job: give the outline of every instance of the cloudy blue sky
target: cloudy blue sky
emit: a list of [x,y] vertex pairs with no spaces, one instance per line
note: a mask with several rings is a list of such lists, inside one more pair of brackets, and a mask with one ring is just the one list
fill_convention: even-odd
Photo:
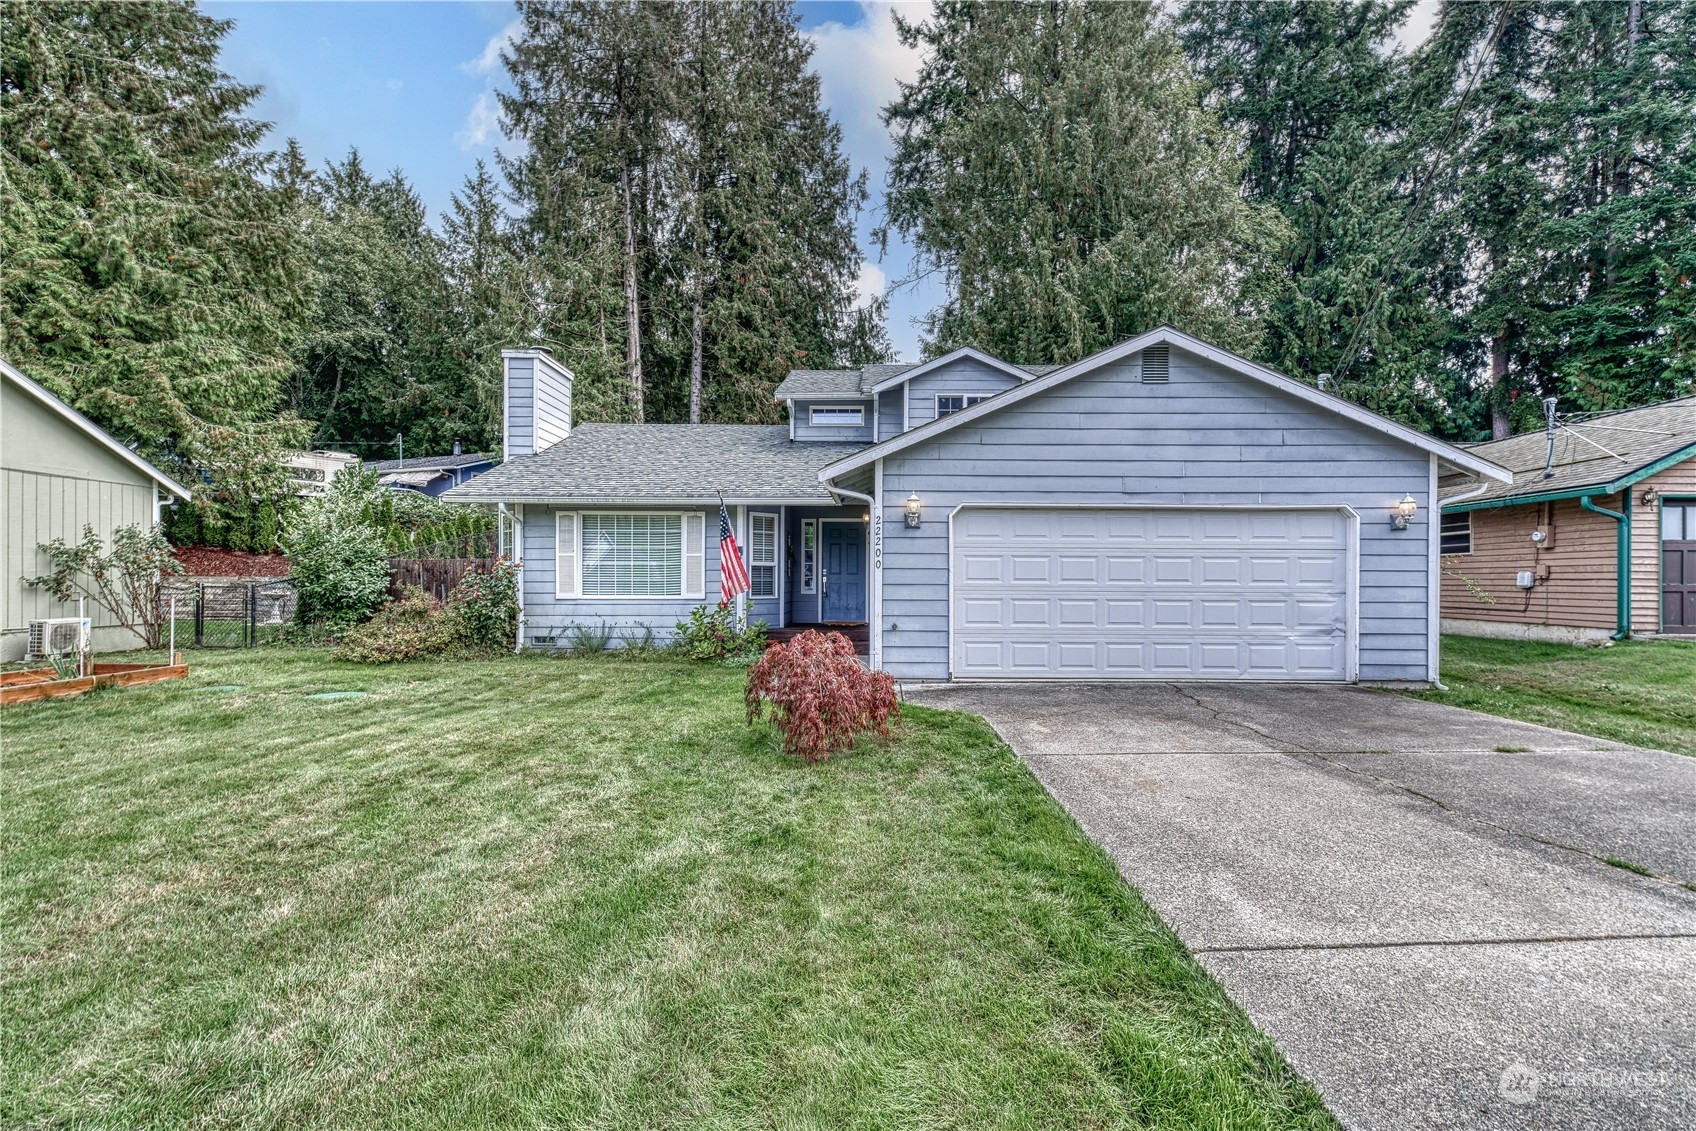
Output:
[[[505,80],[498,53],[516,24],[511,2],[278,2],[274,0],[217,0],[201,5],[208,14],[236,21],[224,47],[223,68],[239,80],[265,87],[255,114],[274,124],[273,146],[296,137],[313,163],[341,157],[356,145],[373,171],[402,169],[436,217],[480,157],[489,159],[503,143],[493,94]],[[914,77],[919,59],[897,42],[890,14],[895,8],[920,17],[929,4],[838,0],[802,0],[797,6],[803,28],[815,43],[814,69],[820,75],[825,103],[843,129],[845,149],[856,167],[868,170],[874,199],[861,221],[862,293],[877,293],[909,277],[910,249],[895,244],[880,258],[868,235],[880,220],[881,191],[889,145],[877,112],[895,96],[897,80]],[[942,299],[942,287],[928,278],[890,291],[889,332],[899,358],[918,357],[918,318]],[[1437,0],[1422,0],[1401,39],[1410,47],[1428,34]]]
[[[341,157],[356,146],[373,172],[402,169],[436,217],[480,157],[490,159],[503,144],[493,93],[506,81],[498,54],[516,20],[513,5],[499,2],[294,2],[219,0],[201,4],[207,14],[236,21],[224,45],[223,68],[238,80],[265,87],[254,114],[274,124],[271,146],[296,137],[313,163]],[[816,45],[814,61],[828,108],[843,128],[845,149],[857,168],[868,169],[875,198],[859,226],[864,255],[861,290],[876,293],[908,273],[909,250],[894,246],[881,262],[868,236],[881,217],[877,208],[888,146],[877,110],[895,96],[897,78],[912,78],[918,61],[896,41],[888,3],[804,2],[797,4],[803,27]],[[917,358],[919,333],[914,321],[940,299],[940,287],[929,282],[896,289],[891,295],[889,330],[900,357]]]

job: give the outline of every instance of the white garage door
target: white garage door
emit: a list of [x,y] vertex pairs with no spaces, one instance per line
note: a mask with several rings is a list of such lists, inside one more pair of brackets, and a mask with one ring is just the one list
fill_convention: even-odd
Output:
[[955,515],[952,530],[952,670],[956,678],[1126,678],[1338,680],[1348,678],[1349,520],[1339,511],[966,509]]

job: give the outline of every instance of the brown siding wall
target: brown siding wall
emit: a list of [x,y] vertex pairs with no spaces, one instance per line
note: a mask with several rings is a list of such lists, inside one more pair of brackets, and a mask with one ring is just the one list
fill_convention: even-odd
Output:
[[[1472,554],[1445,556],[1442,583],[1442,615],[1447,618],[1613,630],[1616,626],[1616,595],[1615,584],[1617,537],[1614,520],[1588,512],[1575,499],[1473,512]],[[1528,591],[1515,586],[1515,573],[1547,565],[1550,575]],[[1532,544],[1530,534],[1543,525],[1551,525],[1555,536],[1547,549]],[[1475,583],[1496,601],[1487,605],[1475,599],[1459,574]],[[1621,509],[1621,494],[1594,499],[1597,505],[1613,510]]]
[[1633,630],[1637,632],[1657,632],[1660,626],[1660,585],[1659,510],[1641,505],[1642,493],[1652,486],[1659,494],[1696,497],[1696,458],[1661,472],[1634,487],[1632,548],[1633,572],[1632,611]]

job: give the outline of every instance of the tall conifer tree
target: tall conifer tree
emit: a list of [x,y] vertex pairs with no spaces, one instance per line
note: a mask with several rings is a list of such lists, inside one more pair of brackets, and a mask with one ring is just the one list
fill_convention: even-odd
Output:
[[1282,238],[1283,227],[1274,211],[1243,201],[1237,191],[1241,162],[1232,137],[1199,101],[1177,41],[1146,3],[1095,4],[1074,0],[1010,3],[946,0],[922,23],[899,22],[902,40],[925,51],[923,70],[884,113],[897,142],[886,195],[890,227],[913,241],[923,270],[939,270],[949,282],[949,300],[927,322],[931,352],[969,344],[1022,363],[1065,361],[1165,322],[1239,349],[1253,346],[1261,313],[1255,288],[1267,251]]
[[245,116],[259,89],[237,83],[218,68],[219,45],[231,24],[202,16],[188,3],[111,4],[42,2],[7,6],[0,44],[0,196],[5,244],[0,260],[0,324],[6,355],[107,428],[156,459],[201,462],[213,459],[213,449],[260,432],[290,433],[274,427],[292,332],[301,309],[303,267],[287,197],[267,184],[268,157],[256,149],[267,127]]

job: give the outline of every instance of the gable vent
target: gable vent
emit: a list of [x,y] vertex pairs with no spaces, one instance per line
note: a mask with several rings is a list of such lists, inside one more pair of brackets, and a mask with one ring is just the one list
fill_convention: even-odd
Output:
[[1157,344],[1146,347],[1141,354],[1141,383],[1169,383],[1169,347],[1165,344]]

